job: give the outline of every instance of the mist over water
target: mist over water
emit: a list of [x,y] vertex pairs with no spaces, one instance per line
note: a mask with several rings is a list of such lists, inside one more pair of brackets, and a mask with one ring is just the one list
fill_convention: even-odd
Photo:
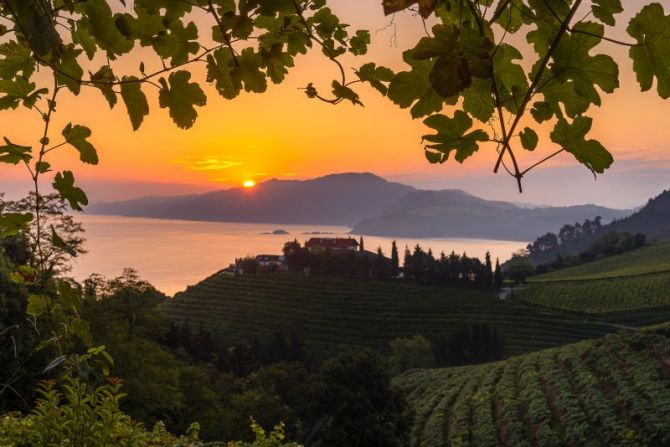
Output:
[[[84,224],[86,231],[86,247],[90,252],[77,260],[71,273],[80,282],[94,272],[111,278],[120,275],[124,267],[131,267],[137,270],[143,279],[147,280],[166,294],[171,295],[228,266],[235,258],[261,254],[280,254],[285,242],[295,239],[302,243],[311,237],[349,236],[350,228],[338,226],[208,222],[103,216],[76,215],[76,219]],[[494,262],[496,257],[503,261],[515,251],[525,246],[525,242],[472,239],[419,239],[396,238],[402,264],[403,251],[406,245],[412,249],[418,242],[426,251],[429,247],[437,257],[442,250],[447,254],[452,251],[482,258],[487,250],[491,252]],[[366,250],[375,251],[380,245],[385,255],[390,256],[392,238],[369,236],[363,236]],[[270,234],[277,229],[287,230],[288,235]],[[304,234],[316,232],[321,234]]]

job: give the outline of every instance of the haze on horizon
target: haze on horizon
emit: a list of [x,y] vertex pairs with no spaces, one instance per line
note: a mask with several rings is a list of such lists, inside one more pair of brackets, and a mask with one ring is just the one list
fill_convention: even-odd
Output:
[[[407,111],[399,108],[370,88],[362,86],[358,89],[365,107],[342,104],[335,107],[308,99],[300,89],[311,82],[325,90],[337,68],[323,62],[325,58],[316,52],[298,58],[285,83],[261,95],[245,94],[233,101],[225,101],[207,85],[208,105],[200,109],[198,121],[192,129],[184,132],[173,125],[165,110],[158,110],[156,92],[148,92],[152,110],[141,129],[133,133],[123,107],[109,111],[100,93],[94,89],[86,89],[79,99],[64,95],[60,102],[55,127],[60,128],[70,121],[89,126],[93,132],[92,142],[100,149],[101,164],[95,167],[77,165],[76,174],[93,202],[133,198],[144,195],[175,195],[237,187],[249,179],[259,183],[272,178],[307,179],[339,172],[372,172],[389,180],[425,189],[461,189],[484,198],[537,204],[564,205],[591,203],[618,208],[637,207],[670,186],[667,173],[670,166],[670,155],[666,148],[670,135],[667,125],[667,103],[651,93],[641,95],[623,48],[620,52],[621,88],[603,98],[603,107],[594,113],[594,136],[614,153],[615,165],[595,181],[590,172],[577,164],[571,155],[564,154],[525,178],[525,193],[519,195],[510,176],[492,174],[493,146],[487,146],[462,165],[452,160],[443,165],[430,165],[423,156],[421,135],[428,133],[420,120],[412,120]],[[379,1],[330,0],[333,10],[354,29],[362,28],[371,30],[373,41],[367,56],[345,60],[345,66],[353,68],[370,61],[400,69],[402,50],[414,45],[423,32],[419,18],[408,12],[396,15],[392,25],[390,17],[384,17]],[[0,112],[0,119],[12,119],[12,138],[30,145],[41,123],[25,112]],[[3,168],[0,186],[10,197],[25,194],[29,187],[21,167]],[[77,154],[63,151],[54,158],[55,169],[72,163]],[[525,154],[529,162],[549,153],[551,147],[540,147],[534,154]],[[135,61],[129,61],[129,70],[135,69]]]

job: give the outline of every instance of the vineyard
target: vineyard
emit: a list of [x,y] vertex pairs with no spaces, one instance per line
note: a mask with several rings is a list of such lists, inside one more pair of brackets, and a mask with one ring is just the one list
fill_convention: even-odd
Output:
[[670,339],[662,335],[648,333],[628,335],[611,335],[595,341],[588,341],[516,357],[500,362],[468,367],[412,371],[396,378],[396,386],[405,391],[413,409],[411,445],[424,447],[437,446],[610,446],[619,445],[642,446],[670,446]]
[[661,242],[626,253],[601,259],[597,261],[533,277],[525,289],[520,294],[521,299],[526,302],[548,307],[590,314],[604,321],[635,326],[651,324],[670,320],[670,242]]
[[670,272],[662,273],[589,280],[559,281],[546,281],[530,283],[520,294],[523,300],[548,306],[591,313],[600,313],[631,310],[648,307],[670,305]]
[[638,275],[651,273],[670,272],[670,240],[665,242],[655,243],[633,251],[600,259],[596,261],[569,268],[558,270],[532,278],[532,282],[541,281],[574,280],[596,279]]
[[513,355],[598,337],[617,329],[609,325],[587,321],[580,317],[560,315],[520,303],[516,304],[495,299],[494,293],[432,286],[425,286],[408,283],[283,275],[251,276],[235,276],[217,274],[179,294],[161,307],[165,315],[171,320],[196,330],[201,327],[218,333],[229,340],[252,340],[256,337],[268,337],[278,332],[298,334],[317,355],[324,356],[352,347],[368,346],[383,352],[389,351],[389,342],[395,338],[419,335],[432,339],[461,323],[486,323],[497,329],[505,340],[505,354]]

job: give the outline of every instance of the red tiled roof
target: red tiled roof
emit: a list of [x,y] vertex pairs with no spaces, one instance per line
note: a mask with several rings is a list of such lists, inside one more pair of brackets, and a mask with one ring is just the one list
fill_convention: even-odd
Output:
[[311,238],[305,243],[305,247],[312,247],[335,248],[345,248],[358,247],[358,241],[352,238]]

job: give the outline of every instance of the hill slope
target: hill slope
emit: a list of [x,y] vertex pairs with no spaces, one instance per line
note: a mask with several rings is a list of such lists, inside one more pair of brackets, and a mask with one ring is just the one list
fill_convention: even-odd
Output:
[[670,445],[670,339],[666,336],[646,333],[625,336],[611,335],[599,340],[589,341],[512,358],[505,361],[468,367],[412,371],[397,378],[394,385],[406,392],[414,412],[412,419],[411,446],[431,447],[446,446],[607,446],[620,445],[653,446]]
[[559,230],[561,222],[582,220],[599,216],[608,221],[627,215],[629,211],[612,209],[591,205],[584,205],[568,207],[544,207],[526,208],[507,202],[491,201],[479,198],[459,190],[445,190],[441,191],[415,191],[408,194],[386,209],[381,216],[363,221],[354,227],[353,233],[383,236],[416,237],[442,237],[485,238],[511,240],[526,240],[542,232]]
[[510,355],[556,346],[587,338],[595,338],[617,329],[611,326],[586,321],[582,318],[560,316],[521,304],[516,305],[496,299],[492,293],[417,285],[409,283],[294,276],[287,275],[235,277],[219,273],[177,295],[162,306],[162,310],[170,320],[189,324],[194,330],[201,326],[217,331],[226,338],[251,340],[255,337],[268,337],[277,332],[297,333],[316,354],[323,357],[347,348],[366,346],[385,352],[389,350],[389,342],[398,337],[407,337],[420,334],[432,339],[461,323],[487,323],[496,328],[505,339],[505,351]]
[[566,310],[596,314],[603,320],[622,324],[639,325],[646,325],[670,320],[670,242],[651,244],[640,249],[605,258],[596,261],[534,277],[520,294],[521,298],[528,302]]
[[380,213],[386,207],[414,189],[408,186],[389,182],[375,175],[350,173],[327,176],[305,181],[289,180],[271,180],[260,184],[253,188],[237,188],[196,195],[173,197],[149,197],[120,202],[93,204],[86,210],[93,214],[112,214],[128,216],[213,221],[291,223],[334,225],[352,225],[361,220]]

